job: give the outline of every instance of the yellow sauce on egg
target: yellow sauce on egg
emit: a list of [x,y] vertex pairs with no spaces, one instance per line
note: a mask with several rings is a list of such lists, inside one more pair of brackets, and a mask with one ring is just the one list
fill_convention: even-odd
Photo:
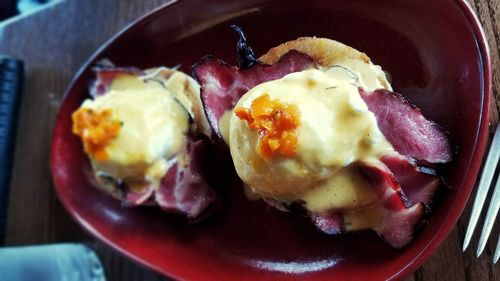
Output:
[[[184,93],[174,93],[162,83],[134,75],[122,74],[114,79],[108,92],[94,99],[85,100],[81,106],[73,115],[73,132],[82,138],[85,149],[91,160],[93,168],[96,173],[112,177],[119,182],[123,181],[133,190],[139,190],[151,184],[156,187],[171,165],[168,159],[175,157],[182,148],[185,140],[185,135],[189,130],[189,110],[175,97],[181,97]],[[180,76],[176,76],[176,82],[170,81],[170,86],[174,87],[179,83],[184,83]]]
[[[363,75],[364,80],[358,77],[363,70],[355,71],[345,70],[342,66],[320,70],[314,69],[290,74],[280,79],[260,84],[247,92],[238,102],[234,111],[224,115],[219,125],[223,135],[228,141],[233,161],[238,174],[254,193],[264,197],[270,197],[282,202],[303,201],[309,210],[319,212],[334,208],[353,209],[362,206],[368,206],[376,202],[377,197],[362,177],[353,169],[348,168],[352,163],[376,161],[384,154],[393,150],[392,146],[385,138],[378,128],[374,114],[368,108],[359,93],[358,87],[379,87],[379,82],[369,81],[377,76]],[[241,117],[241,109],[251,109],[254,102],[267,94],[271,100],[296,107],[299,113],[297,127],[293,130],[297,138],[296,148],[293,154],[283,154],[264,158],[259,151],[259,142],[263,134],[251,126],[251,122]]]
[[348,209],[354,207],[367,206],[376,202],[378,199],[376,195],[372,190],[369,183],[362,178],[354,168],[350,167],[346,167],[341,169],[330,178],[316,185],[315,187],[301,195],[300,197],[305,203],[307,209],[314,212],[320,212],[329,209],[333,207],[341,209]]

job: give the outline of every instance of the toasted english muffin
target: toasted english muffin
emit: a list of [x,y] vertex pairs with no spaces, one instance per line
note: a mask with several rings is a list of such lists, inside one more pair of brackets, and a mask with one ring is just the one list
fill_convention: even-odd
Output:
[[[347,61],[357,61],[372,66],[374,66],[370,59],[366,54],[344,44],[334,40],[325,38],[309,37],[301,37],[297,39],[283,43],[271,49],[258,59],[262,62],[271,65],[275,63],[285,54],[291,50],[296,50],[309,56],[321,67],[329,67]],[[380,68],[373,68],[374,73],[382,86],[386,89],[391,90],[391,86],[386,76],[386,73]]]

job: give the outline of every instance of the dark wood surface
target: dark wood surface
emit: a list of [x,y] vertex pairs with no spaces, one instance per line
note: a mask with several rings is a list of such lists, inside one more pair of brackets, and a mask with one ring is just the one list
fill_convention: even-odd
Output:
[[[0,27],[0,54],[10,55],[22,59],[26,66],[25,90],[21,105],[11,186],[6,245],[21,245],[47,243],[83,241],[95,249],[103,262],[108,280],[164,280],[165,278],[121,256],[105,245],[91,238],[70,218],[57,199],[51,180],[49,169],[49,148],[54,121],[65,88],[81,64],[103,43],[116,32],[144,13],[168,1],[164,0],[108,0],[104,1],[94,0],[79,1],[75,0],[68,0],[46,10]],[[500,263],[494,266],[491,262],[496,240],[492,238],[481,258],[476,258],[473,250],[477,245],[477,239],[473,240],[472,244],[466,253],[462,253],[461,247],[472,204],[469,202],[459,222],[444,243],[420,269],[406,280],[476,280],[487,281],[500,280]],[[495,97],[492,109],[492,123],[497,124],[500,102],[500,66],[499,57],[500,35],[500,0],[474,0],[471,4],[477,13],[488,37],[493,61],[493,90]],[[494,230],[493,237],[498,237],[499,229],[498,224]]]

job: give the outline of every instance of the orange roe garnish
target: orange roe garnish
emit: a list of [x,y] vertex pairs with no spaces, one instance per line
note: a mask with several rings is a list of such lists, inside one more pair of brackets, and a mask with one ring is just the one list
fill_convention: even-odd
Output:
[[72,132],[80,137],[83,141],[85,152],[91,156],[95,161],[104,161],[108,159],[108,156],[105,150],[105,148],[112,140],[118,136],[120,129],[122,125],[120,121],[112,119],[112,111],[108,109],[100,111],[95,111],[88,108],[81,108],[72,114],[73,125]]
[[270,159],[274,154],[278,153],[284,155],[290,156],[295,154],[297,145],[297,138],[295,130],[299,124],[299,112],[297,106],[290,104],[283,104],[276,100],[271,100],[268,94],[265,94],[252,101],[251,109],[239,107],[234,110],[237,117],[247,122],[250,128],[258,130],[259,134],[259,140],[257,150],[258,154],[264,159]]

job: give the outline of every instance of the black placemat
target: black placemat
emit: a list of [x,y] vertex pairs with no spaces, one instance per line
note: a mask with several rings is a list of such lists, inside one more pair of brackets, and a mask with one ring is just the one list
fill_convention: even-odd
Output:
[[21,94],[22,94],[23,72],[23,63],[15,59],[0,56],[0,242],[2,246],[5,241],[6,225],[10,182],[12,167],[15,138],[15,133],[17,125],[17,118]]

